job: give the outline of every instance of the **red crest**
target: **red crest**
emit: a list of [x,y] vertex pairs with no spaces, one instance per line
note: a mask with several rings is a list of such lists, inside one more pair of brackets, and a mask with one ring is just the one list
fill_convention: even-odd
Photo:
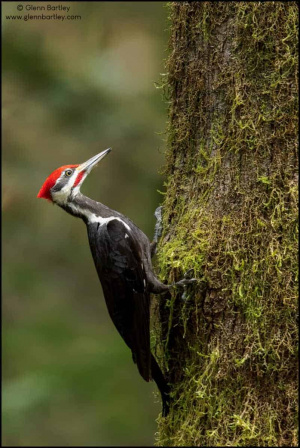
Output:
[[52,201],[52,199],[50,191],[53,186],[54,186],[57,180],[60,176],[62,172],[63,171],[67,168],[76,168],[80,165],[66,165],[59,168],[58,168],[50,174],[42,186],[37,196],[39,198],[43,198]]

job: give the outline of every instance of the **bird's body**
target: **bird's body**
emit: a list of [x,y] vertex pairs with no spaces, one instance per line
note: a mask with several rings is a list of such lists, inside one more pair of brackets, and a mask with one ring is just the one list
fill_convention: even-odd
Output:
[[137,364],[141,375],[148,382],[151,378],[150,343],[150,319],[149,315],[150,299],[150,293],[169,289],[157,280],[153,273],[151,259],[151,246],[148,238],[129,218],[114,210],[79,193],[71,204],[61,205],[65,210],[75,216],[82,218],[86,225],[90,247],[96,268],[103,290],[109,314],[121,336],[132,351],[133,358]]
[[[81,165],[70,165],[59,168],[50,175],[40,190],[38,196],[52,201],[74,216],[83,219],[86,225],[90,247],[95,265],[102,287],[109,314],[115,326],[127,345],[131,350],[133,359],[142,377],[147,381],[154,379],[161,393],[163,404],[163,415],[167,415],[169,406],[169,387],[157,363],[150,350],[150,293],[160,294],[169,290],[172,285],[165,285],[158,280],[153,271],[151,257],[155,244],[151,246],[149,239],[129,218],[114,210],[81,194],[80,187],[90,170],[111,150],[107,150]],[[183,280],[176,284],[183,285],[192,280]]]

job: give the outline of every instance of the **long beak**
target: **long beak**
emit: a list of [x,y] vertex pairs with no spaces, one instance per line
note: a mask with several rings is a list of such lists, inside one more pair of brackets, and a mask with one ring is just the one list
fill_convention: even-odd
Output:
[[91,173],[90,172],[99,162],[101,160],[111,151],[111,148],[109,148],[104,151],[91,158],[87,161],[79,165],[76,170],[78,173],[83,172],[84,172],[87,174]]

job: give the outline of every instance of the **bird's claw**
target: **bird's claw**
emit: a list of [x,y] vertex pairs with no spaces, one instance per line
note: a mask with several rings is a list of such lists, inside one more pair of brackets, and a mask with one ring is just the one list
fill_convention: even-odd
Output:
[[193,270],[194,269],[189,269],[184,275],[182,279],[175,283],[174,282],[174,286],[186,287],[186,286],[197,282],[198,280],[195,278],[188,278],[188,277]]
[[193,270],[194,269],[188,269],[190,270],[186,271],[183,277],[180,281],[176,282],[175,284],[179,286],[186,286],[193,283],[197,282],[197,279],[195,278],[188,278],[188,277]]
[[163,206],[158,206],[160,207],[157,207],[154,213],[155,216],[158,221],[161,221],[162,217],[162,210]]
[[181,296],[181,300],[186,303],[187,302],[189,297],[186,291],[186,289],[185,287],[183,294]]
[[155,228],[153,241],[157,243],[162,234],[163,227],[162,226],[162,210],[163,206],[158,206],[160,207],[157,207],[154,213],[156,220]]
[[185,273],[183,277],[185,278],[183,279],[187,279],[190,273],[194,271],[193,270],[192,268],[187,271]]
[[183,291],[184,290],[181,296],[181,300],[185,303],[188,301],[189,297],[189,293],[186,291],[188,290],[187,286],[197,282],[198,280],[194,278],[187,278],[189,274],[193,271],[193,269],[189,269],[184,275],[183,279],[176,283],[175,285],[178,286],[183,287]]
[[175,283],[174,286],[186,286],[190,284],[196,283],[198,280],[196,278],[186,279],[188,278],[183,278],[183,279]]

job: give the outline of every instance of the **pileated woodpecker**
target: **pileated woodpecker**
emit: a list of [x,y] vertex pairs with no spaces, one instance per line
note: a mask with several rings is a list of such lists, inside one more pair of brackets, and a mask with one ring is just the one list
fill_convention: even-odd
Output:
[[137,365],[140,375],[147,381],[152,379],[156,382],[161,394],[163,406],[162,415],[167,416],[169,409],[169,387],[155,359],[150,350],[150,293],[159,294],[163,293],[175,286],[183,286],[196,280],[185,278],[172,285],[165,285],[158,280],[153,271],[151,257],[155,252],[158,231],[152,245],[147,237],[129,218],[110,208],[85,196],[80,192],[80,188],[90,171],[111,151],[111,147],[79,165],[65,165],[55,170],[46,180],[38,193],[37,197],[46,199],[56,204],[72,215],[81,218],[86,223],[89,242],[96,269],[101,283],[109,314],[115,326],[127,345],[131,349],[133,360]]

